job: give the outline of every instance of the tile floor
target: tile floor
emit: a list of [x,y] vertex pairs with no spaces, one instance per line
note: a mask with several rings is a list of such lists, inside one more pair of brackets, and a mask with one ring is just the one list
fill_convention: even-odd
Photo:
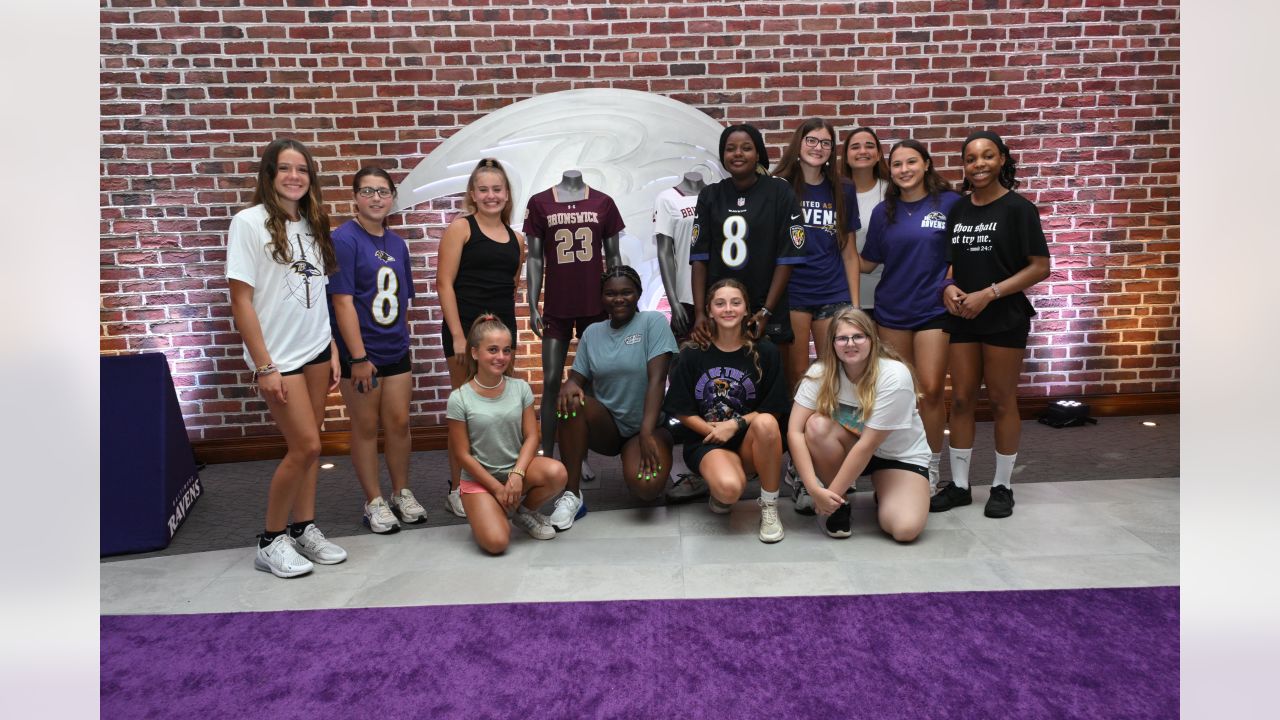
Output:
[[855,495],[854,536],[844,541],[826,538],[811,517],[799,516],[784,499],[781,514],[788,535],[780,544],[764,545],[755,538],[759,513],[754,501],[741,501],[728,516],[711,515],[704,503],[591,513],[551,541],[536,541],[517,531],[506,555],[490,559],[475,547],[465,524],[378,537],[368,533],[336,540],[350,552],[347,563],[318,567],[310,576],[284,581],[254,569],[249,548],[101,563],[101,613],[106,614],[223,612],[501,602],[725,597],[1179,585],[1179,482],[1177,478],[1033,483],[1015,486],[1016,508],[1012,518],[991,521],[981,514],[989,488],[975,486],[973,505],[930,516],[925,533],[912,545],[898,545],[877,531],[870,492]]

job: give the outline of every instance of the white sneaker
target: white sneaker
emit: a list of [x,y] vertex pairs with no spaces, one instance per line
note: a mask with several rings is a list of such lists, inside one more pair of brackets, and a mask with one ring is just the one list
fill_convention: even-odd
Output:
[[759,530],[759,539],[766,543],[776,543],[784,538],[784,530],[778,514],[776,501],[767,501],[758,497],[757,502],[761,511],[761,516]]
[[521,505],[512,517],[511,521],[516,526],[526,531],[531,537],[541,540],[553,539],[556,535],[556,531],[548,521],[546,517],[535,511],[528,511]]
[[715,514],[729,514],[732,509],[732,505],[723,503],[718,500],[713,496],[709,496],[708,505],[711,512]]
[[308,525],[302,534],[294,540],[299,552],[308,559],[315,563],[328,565],[341,563],[347,559],[347,552],[342,548],[328,540],[313,522]]
[[570,529],[576,520],[582,518],[588,512],[583,496],[567,490],[556,501],[554,510],[550,517],[549,522],[556,531],[564,531]]
[[400,531],[400,525],[387,503],[380,495],[364,505],[363,524],[376,534],[390,534]]
[[427,522],[427,515],[425,509],[416,498],[410,489],[405,488],[397,493],[393,493],[390,500],[391,509],[400,520],[407,524],[419,524]]
[[446,508],[454,515],[461,518],[466,518],[466,513],[461,498],[460,489],[453,489],[447,494],[446,501]]
[[665,497],[669,502],[685,502],[700,499],[708,494],[709,490],[705,480],[699,476],[691,473],[685,473],[676,476],[672,487],[666,490]]
[[254,567],[258,570],[271,573],[280,578],[289,578],[299,576],[313,571],[313,565],[310,561],[298,554],[294,541],[287,531],[276,537],[267,547],[259,547],[254,558]]

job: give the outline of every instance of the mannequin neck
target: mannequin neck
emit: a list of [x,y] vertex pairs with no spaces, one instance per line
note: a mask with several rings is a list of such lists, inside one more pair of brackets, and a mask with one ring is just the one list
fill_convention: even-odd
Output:
[[568,170],[563,173],[561,180],[555,187],[557,201],[568,202],[582,200],[587,197],[588,189],[579,170]]
[[683,176],[679,184],[675,186],[678,191],[686,196],[690,196],[697,195],[706,185],[706,184],[701,174],[696,172],[687,172]]

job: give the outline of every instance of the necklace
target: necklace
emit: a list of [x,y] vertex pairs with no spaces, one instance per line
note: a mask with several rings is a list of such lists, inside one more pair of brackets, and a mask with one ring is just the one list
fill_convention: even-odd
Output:
[[[924,200],[929,196],[926,196],[915,201],[902,201],[902,207],[907,213],[909,217],[913,217],[915,211],[919,210],[923,205]],[[910,205],[915,205],[914,208],[908,206]]]
[[488,390],[496,389],[502,386],[505,381],[505,375],[500,375],[498,382],[493,385],[486,385],[480,382],[477,375],[472,378],[472,381],[480,388]]

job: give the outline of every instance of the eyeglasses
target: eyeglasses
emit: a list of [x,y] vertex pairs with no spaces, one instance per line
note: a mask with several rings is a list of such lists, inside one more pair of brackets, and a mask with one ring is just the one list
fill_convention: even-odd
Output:
[[820,147],[824,149],[830,149],[832,146],[832,141],[828,139],[821,139],[815,136],[805,136],[803,139],[804,144],[808,147]]
[[844,336],[834,336],[834,343],[838,345],[849,345],[855,343],[861,343],[868,340],[868,336],[860,333],[855,333],[855,334]]
[[388,188],[377,188],[366,186],[358,189],[357,194],[361,197],[366,198],[370,198],[376,195],[382,198],[388,198],[393,195],[393,191]]

